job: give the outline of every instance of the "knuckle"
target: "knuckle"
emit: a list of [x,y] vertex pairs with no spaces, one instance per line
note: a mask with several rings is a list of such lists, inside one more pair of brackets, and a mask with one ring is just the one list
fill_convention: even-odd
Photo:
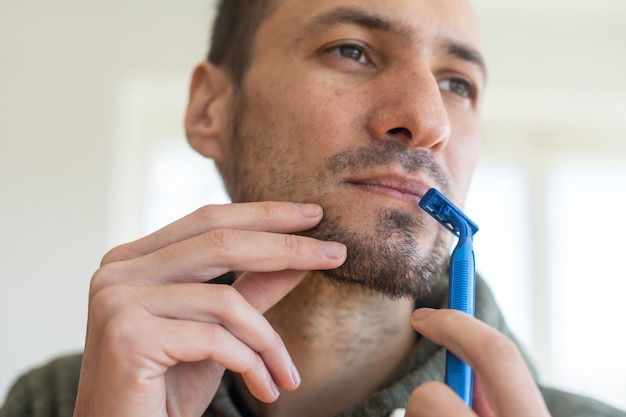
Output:
[[517,360],[521,360],[521,354],[515,343],[504,335],[503,334],[494,332],[486,343],[486,354],[488,358],[498,358],[499,360],[508,362]]
[[276,205],[272,203],[267,201],[263,201],[263,202],[258,203],[258,208],[260,212],[263,217],[268,218],[272,217],[276,212]]
[[211,250],[216,250],[222,254],[228,253],[240,244],[239,234],[232,230],[220,228],[212,230],[204,234],[205,243]]
[[112,263],[108,263],[102,266],[94,273],[90,282],[89,294],[90,300],[101,290],[106,287],[121,281],[120,276],[121,278],[122,273],[119,262],[114,262]]
[[230,306],[234,308],[243,301],[243,297],[236,289],[229,285],[212,285],[211,288],[215,297],[221,305]]
[[90,301],[90,312],[102,315],[107,314],[105,313],[111,314],[125,304],[130,296],[131,288],[128,286],[120,284],[114,284],[102,288],[94,293]]
[[134,306],[131,302],[135,297],[132,287],[125,285],[111,285],[98,292],[91,301],[89,307],[89,327],[95,331],[103,352],[109,359],[117,360],[131,352],[138,352],[138,346],[144,338],[141,331],[144,320],[141,316],[140,309]]
[[103,257],[100,262],[100,266],[102,266],[119,261],[127,259],[134,257],[134,254],[129,243],[127,243],[115,247],[107,252]]
[[124,357],[130,352],[136,352],[140,350],[137,346],[141,343],[142,335],[138,330],[140,327],[140,321],[132,308],[121,308],[113,315],[109,319],[103,327],[102,332],[102,344],[106,355],[112,358],[117,358]]
[[191,217],[195,220],[201,223],[211,223],[215,220],[216,216],[216,205],[206,205],[196,210],[191,213]]
[[299,236],[288,234],[284,234],[281,242],[284,248],[286,248],[288,252],[296,254],[302,254],[305,250],[304,245],[302,240]]
[[246,360],[243,361],[240,373],[244,375],[253,373],[262,372],[265,368],[265,364],[263,360],[259,354],[256,352],[246,357]]
[[267,357],[278,353],[288,355],[286,348],[282,339],[280,335],[268,325],[267,331],[260,342],[256,347],[256,351],[263,357]]
[[224,347],[229,346],[232,342],[232,334],[220,325],[208,325],[203,328],[204,335],[210,343],[206,343],[206,355],[210,360],[215,360],[217,354],[214,347]]
[[274,331],[270,339],[270,346],[273,351],[285,351],[286,353],[286,349],[283,341],[281,336],[280,336],[278,332]]

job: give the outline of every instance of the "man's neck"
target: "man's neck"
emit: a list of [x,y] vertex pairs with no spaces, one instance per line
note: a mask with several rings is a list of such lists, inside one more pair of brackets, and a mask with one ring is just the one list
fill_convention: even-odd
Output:
[[290,294],[265,315],[282,337],[302,377],[302,384],[295,392],[284,392],[274,404],[262,404],[250,397],[240,382],[240,388],[248,403],[259,417],[272,416],[330,417],[351,406],[361,402],[396,378],[411,351],[416,335],[410,324],[410,315],[414,308],[414,302],[408,299],[391,300],[356,286],[336,286],[319,274],[311,274]]

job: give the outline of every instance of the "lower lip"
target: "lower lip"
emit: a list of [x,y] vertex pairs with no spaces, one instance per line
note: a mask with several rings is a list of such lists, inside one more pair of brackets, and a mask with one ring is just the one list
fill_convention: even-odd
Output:
[[417,205],[421,199],[419,196],[413,194],[407,193],[402,192],[395,189],[383,186],[377,185],[365,184],[349,183],[349,185],[357,188],[361,190],[379,195],[383,197],[406,202]]

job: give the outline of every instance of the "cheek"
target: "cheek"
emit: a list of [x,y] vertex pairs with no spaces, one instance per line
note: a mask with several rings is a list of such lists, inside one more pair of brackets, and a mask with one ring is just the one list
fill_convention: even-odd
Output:
[[455,135],[453,130],[452,137],[448,146],[444,152],[447,166],[451,180],[451,188],[459,203],[464,201],[473,174],[479,157],[481,144],[481,133],[477,125],[472,125],[470,129],[465,129],[462,135]]
[[263,126],[263,131],[272,131],[277,141],[300,157],[311,159],[322,153],[328,155],[340,150],[342,146],[348,145],[349,138],[359,126],[356,106],[351,104],[349,94],[340,89],[334,89],[325,83],[312,80],[302,80],[296,83],[280,80],[267,84],[253,95],[248,108],[258,126]]

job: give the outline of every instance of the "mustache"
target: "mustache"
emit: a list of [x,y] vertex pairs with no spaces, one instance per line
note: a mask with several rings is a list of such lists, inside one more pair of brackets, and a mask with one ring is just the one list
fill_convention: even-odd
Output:
[[449,188],[448,178],[441,166],[436,162],[429,151],[422,149],[408,149],[400,143],[392,142],[377,142],[372,145],[353,149],[336,153],[327,159],[326,164],[327,172],[336,177],[348,171],[387,166],[393,164],[399,165],[406,173],[425,172],[432,178],[443,193],[447,193]]

